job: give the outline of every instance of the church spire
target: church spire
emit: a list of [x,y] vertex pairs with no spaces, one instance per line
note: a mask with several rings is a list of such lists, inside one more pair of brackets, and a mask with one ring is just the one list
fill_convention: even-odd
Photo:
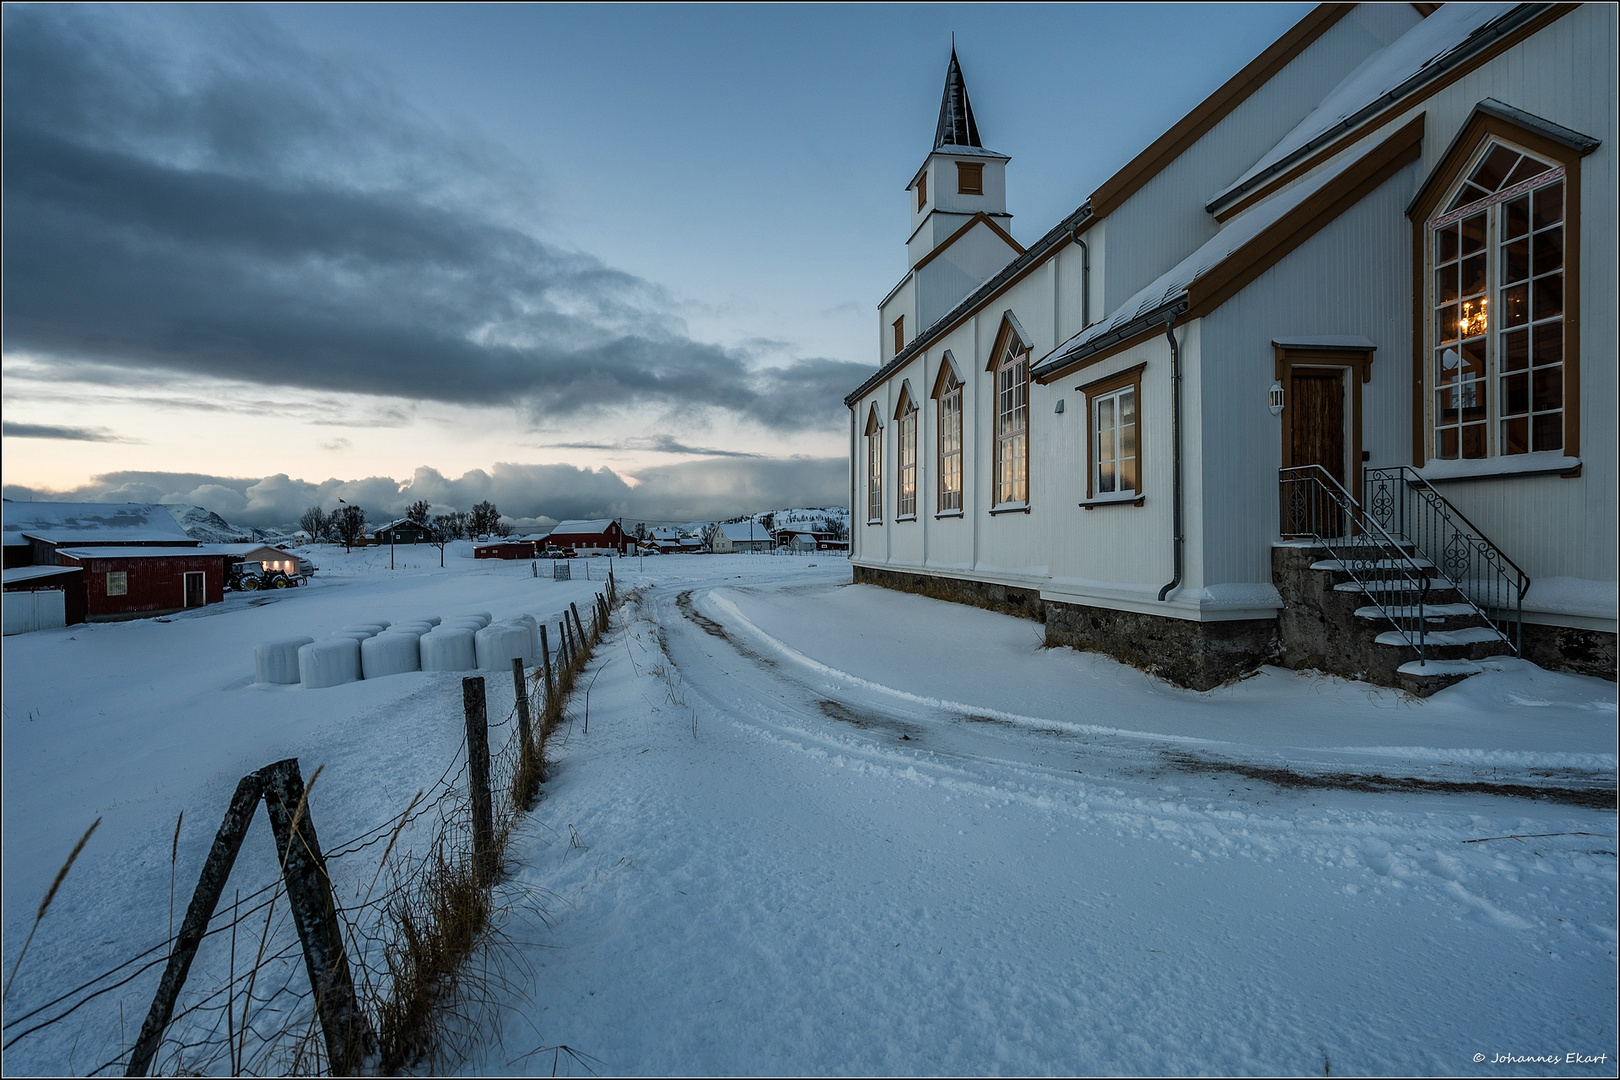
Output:
[[942,100],[934,145],[935,150],[949,145],[978,147],[982,146],[953,42]]

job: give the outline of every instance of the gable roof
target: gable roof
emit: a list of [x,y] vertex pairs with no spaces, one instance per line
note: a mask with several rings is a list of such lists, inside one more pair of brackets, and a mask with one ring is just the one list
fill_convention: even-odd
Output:
[[757,522],[743,521],[745,522],[725,523],[718,526],[719,530],[730,542],[745,542],[750,541],[771,543],[772,539],[772,534]]
[[22,502],[5,501],[3,505],[3,532],[5,546],[23,546],[32,537],[54,544],[87,544],[164,542],[179,546],[195,546],[198,542],[189,536],[164,506],[158,504],[110,503]]
[[1418,158],[1425,117],[1420,115],[1364,154],[1349,158],[1279,194],[1237,218],[1175,266],[1122,303],[1111,314],[1062,343],[1032,369],[1031,377],[1044,381],[1133,343],[1147,333],[1159,333],[1167,320],[1207,314],[1397,171]]
[[1392,109],[1411,104],[1447,83],[1446,75],[1473,58],[1483,59],[1579,5],[1532,3],[1510,5],[1446,3],[1386,47],[1371,54],[1323,98],[1314,109],[1258,161],[1205,205],[1208,211],[1224,218],[1320,160],[1320,154],[1331,154],[1338,141]]
[[573,519],[560,522],[551,532],[550,536],[589,534],[600,534],[606,532],[614,523],[614,519],[593,519],[589,520]]

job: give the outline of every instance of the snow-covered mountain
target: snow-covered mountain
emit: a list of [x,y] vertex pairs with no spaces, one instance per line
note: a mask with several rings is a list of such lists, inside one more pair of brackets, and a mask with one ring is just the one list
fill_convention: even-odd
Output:
[[197,506],[183,505],[169,505],[167,510],[189,537],[205,543],[223,543],[244,542],[263,538],[260,530],[232,525],[216,513]]

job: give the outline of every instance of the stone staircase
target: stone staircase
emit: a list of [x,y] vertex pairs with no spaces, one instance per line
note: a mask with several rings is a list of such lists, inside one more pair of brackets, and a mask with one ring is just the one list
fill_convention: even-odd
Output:
[[[1320,542],[1302,540],[1281,542],[1273,546],[1273,578],[1285,605],[1279,616],[1279,642],[1285,667],[1310,668],[1428,696],[1481,670],[1478,660],[1513,654],[1511,643],[1460,591],[1410,545],[1361,567],[1360,581]],[[1409,581],[1376,572],[1398,564],[1408,568],[1414,563],[1429,579],[1426,596]],[[1420,619],[1424,630],[1424,663],[1391,616],[1411,629]]]

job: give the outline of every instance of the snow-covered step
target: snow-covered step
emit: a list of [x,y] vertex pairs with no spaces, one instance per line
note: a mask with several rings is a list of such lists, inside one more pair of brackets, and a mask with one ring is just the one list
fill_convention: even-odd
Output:
[[1471,605],[1464,603],[1428,604],[1422,606],[1421,611],[1414,605],[1407,605],[1391,607],[1386,610],[1373,605],[1364,606],[1355,611],[1356,616],[1364,619],[1409,618],[1423,617],[1434,619],[1475,614],[1475,610]]
[[[1403,560],[1387,559],[1376,560],[1371,564],[1372,568],[1387,570],[1408,567],[1414,563],[1421,570],[1427,571],[1436,569],[1435,565],[1427,559],[1418,558],[1409,563]],[[1350,572],[1343,561],[1338,559],[1327,559],[1312,563],[1310,569],[1318,571]],[[1357,565],[1356,569],[1360,570],[1362,565]]]
[[[1420,583],[1397,578],[1366,582],[1351,581],[1335,584],[1334,590],[1340,592],[1357,592],[1372,593],[1416,591],[1423,587]],[[1444,578],[1432,577],[1428,581],[1430,589],[1448,589],[1453,588],[1452,584]]]
[[1468,660],[1431,660],[1424,662],[1410,661],[1401,665],[1397,670],[1401,674],[1420,677],[1431,676],[1451,676],[1476,674],[1484,670],[1479,664]]
[[[1426,644],[1433,646],[1466,645],[1507,641],[1506,637],[1493,627],[1487,626],[1476,626],[1450,630],[1433,630],[1425,633]],[[1375,640],[1379,645],[1402,646],[1408,644],[1404,635],[1395,631],[1387,631],[1378,635]]]

